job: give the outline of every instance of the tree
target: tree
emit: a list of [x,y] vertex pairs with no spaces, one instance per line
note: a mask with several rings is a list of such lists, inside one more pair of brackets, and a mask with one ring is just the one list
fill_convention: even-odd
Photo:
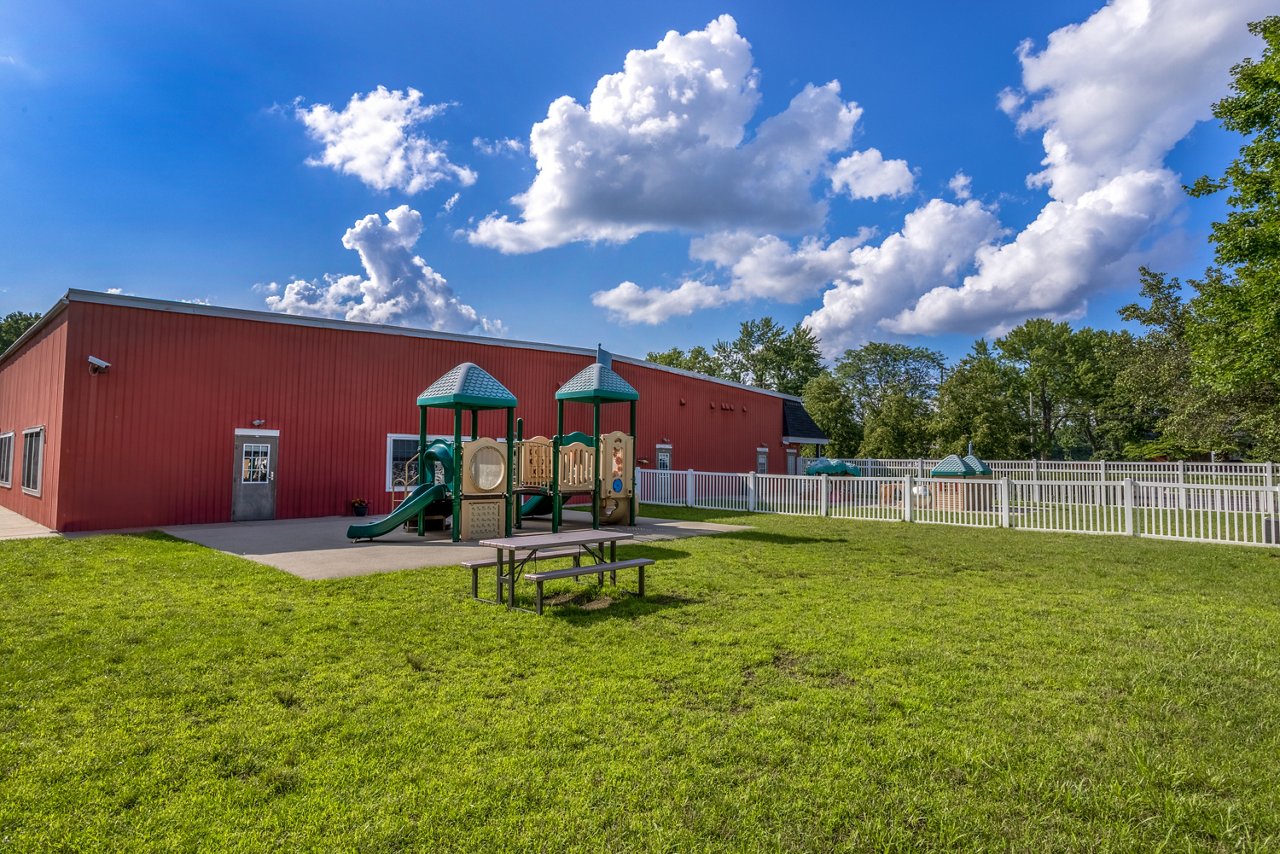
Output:
[[998,359],[984,339],[978,339],[972,350],[948,375],[939,387],[935,428],[938,454],[966,453],[971,441],[978,456],[994,459],[1016,459],[1028,456],[1030,446],[1025,393],[1021,376],[1011,364]]
[[648,361],[658,364],[711,376],[718,376],[719,365],[709,352],[703,347],[699,345],[692,348],[687,354],[677,347],[661,353],[655,352],[649,352],[646,357]]
[[834,371],[835,378],[845,386],[851,403],[853,421],[862,423],[864,434],[859,456],[919,456],[927,453],[931,432],[930,415],[934,397],[946,363],[943,354],[921,347],[873,342],[857,350],[847,350],[837,361]]
[[807,382],[823,371],[818,340],[811,331],[799,324],[788,331],[769,317],[743,322],[737,338],[732,341],[718,341],[710,353],[703,346],[695,346],[687,354],[677,347],[662,353],[650,352],[647,357],[649,361],[797,396],[801,395]]
[[1057,323],[1044,319],[1031,319],[994,342],[1002,357],[1019,369],[1027,390],[1029,415],[1036,427],[1032,448],[1042,459],[1050,457],[1059,450],[1057,432],[1068,417],[1076,394],[1074,365],[1076,354],[1071,328],[1065,322]]
[[803,392],[803,402],[805,409],[831,441],[826,450],[827,455],[834,457],[852,457],[857,453],[863,437],[862,425],[853,418],[854,403],[848,388],[829,371],[824,371],[806,383]]
[[1246,404],[1245,425],[1255,454],[1273,455],[1280,450],[1280,387],[1276,379],[1276,367],[1280,362],[1280,17],[1273,16],[1249,25],[1249,31],[1265,40],[1261,60],[1246,59],[1232,68],[1231,94],[1214,104],[1213,113],[1226,129],[1244,135],[1247,141],[1220,178],[1201,177],[1188,191],[1194,196],[1205,196],[1230,187],[1227,203],[1231,210],[1223,222],[1215,223],[1210,237],[1221,272],[1208,275],[1191,304],[1192,369],[1197,379],[1220,392],[1237,393]]
[[0,320],[0,353],[4,352],[24,333],[42,317],[39,313],[29,313],[17,311],[10,313]]

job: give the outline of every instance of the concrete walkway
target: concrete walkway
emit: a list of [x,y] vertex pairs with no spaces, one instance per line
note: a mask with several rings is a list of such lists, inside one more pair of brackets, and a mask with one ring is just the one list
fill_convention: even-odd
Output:
[[0,507],[0,540],[20,539],[57,536],[56,532],[10,510]]
[[[177,526],[162,529],[166,534],[274,567],[308,580],[333,579],[422,567],[458,565],[463,560],[494,557],[494,550],[467,543],[451,543],[448,532],[430,532],[424,538],[398,530],[371,542],[351,543],[345,536],[353,517],[343,517]],[[741,526],[639,517],[635,528],[620,528],[634,534],[638,543],[749,529]],[[576,512],[565,512],[565,524],[570,528],[590,527],[590,516]],[[548,520],[526,520],[522,533],[550,532]]]

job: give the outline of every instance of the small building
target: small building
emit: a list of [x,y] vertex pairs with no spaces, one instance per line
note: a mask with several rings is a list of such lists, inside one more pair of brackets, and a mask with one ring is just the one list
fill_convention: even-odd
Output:
[[[371,514],[390,512],[395,475],[418,450],[417,398],[426,384],[465,361],[482,366],[516,396],[526,435],[551,435],[556,426],[556,390],[597,358],[590,349],[71,290],[0,357],[0,505],[59,531],[99,530],[264,518],[300,518],[348,514],[352,498],[368,499]],[[796,447],[827,442],[797,398],[617,355],[612,368],[639,392],[635,452],[639,468],[793,472]],[[262,477],[272,488],[264,506],[240,507],[244,479]],[[431,437],[451,436],[450,413],[433,409],[427,421]],[[503,413],[481,413],[481,436],[505,435]],[[605,413],[601,432],[629,429],[626,411]],[[591,430],[590,413],[575,407],[566,430]]]
[[931,471],[931,477],[949,481],[933,484],[930,504],[934,509],[956,511],[991,511],[993,502],[990,488],[970,487],[969,480],[991,480],[992,471],[986,463],[971,455],[964,457],[952,454],[938,462]]

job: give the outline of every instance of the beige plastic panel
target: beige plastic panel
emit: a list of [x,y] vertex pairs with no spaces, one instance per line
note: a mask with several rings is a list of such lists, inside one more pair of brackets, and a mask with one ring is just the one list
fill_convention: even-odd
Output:
[[507,452],[505,446],[491,439],[480,439],[463,443],[462,467],[463,495],[505,494],[506,486],[506,460]]
[[591,492],[594,488],[594,471],[595,449],[579,442],[560,447],[559,489],[561,493],[582,492]]
[[634,438],[625,433],[618,431],[601,436],[599,445],[603,450],[601,478],[602,478],[601,495],[610,498],[627,498],[634,494],[633,484],[634,460]]
[[518,477],[519,485],[523,487],[536,487],[549,489],[552,480],[553,458],[553,449],[551,439],[541,436],[525,439],[520,443],[518,458],[519,462]]
[[466,500],[462,502],[460,524],[460,536],[462,540],[472,541],[503,536],[505,533],[506,499],[480,499],[478,500]]
[[601,523],[611,525],[624,524],[629,520],[629,506],[632,499],[628,498],[619,498],[601,497],[599,516]]

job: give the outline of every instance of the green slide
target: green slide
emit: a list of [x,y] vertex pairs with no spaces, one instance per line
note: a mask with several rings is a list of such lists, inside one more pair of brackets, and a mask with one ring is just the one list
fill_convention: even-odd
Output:
[[[348,527],[347,535],[350,540],[372,539],[386,534],[396,529],[436,502],[448,502],[448,489],[446,485],[428,482],[420,485],[389,515],[381,519],[363,524],[354,524]],[[426,447],[425,460],[442,464],[445,483],[451,483],[453,474],[453,456],[450,444],[441,440],[434,440]],[[451,505],[445,513],[451,513]]]
[[428,483],[418,487],[389,515],[381,519],[363,524],[354,524],[348,527],[347,536],[350,540],[371,539],[384,535],[398,528],[408,521],[416,517],[418,513],[438,501],[447,500],[447,487],[442,484]]
[[542,516],[551,514],[553,509],[553,503],[552,498],[548,495],[535,495],[523,504],[521,508],[521,517]]

